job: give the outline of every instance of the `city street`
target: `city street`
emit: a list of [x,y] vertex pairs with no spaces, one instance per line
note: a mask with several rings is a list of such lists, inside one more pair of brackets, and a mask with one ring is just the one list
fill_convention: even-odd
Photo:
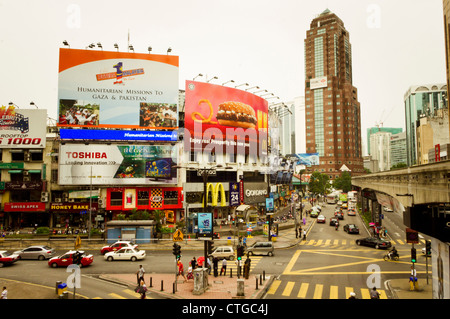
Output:
[[[329,219],[334,213],[334,205],[324,205],[322,212],[327,219],[325,224],[315,223],[310,232],[306,241],[302,241],[297,247],[286,250],[292,256],[282,272],[274,282],[265,297],[271,299],[299,298],[316,299],[343,299],[348,298],[351,291],[355,292],[358,298],[369,298],[369,290],[376,286],[382,298],[391,298],[385,286],[386,281],[391,279],[404,278],[408,280],[411,266],[410,259],[410,251],[411,245],[405,243],[405,237],[396,237],[397,241],[391,241],[396,247],[400,255],[400,261],[384,261],[383,256],[389,251],[356,245],[355,240],[359,238],[367,237],[368,233],[363,226],[361,219],[357,216],[348,216],[346,212],[344,219],[340,221],[340,226],[337,232],[333,226],[329,226]],[[360,228],[360,234],[349,234],[343,231],[343,226],[348,223],[354,223]],[[425,258],[419,254],[419,261],[416,265],[417,273],[423,277],[425,273]],[[387,228],[400,232],[403,227],[394,223],[390,218]],[[421,250],[420,245],[416,245],[417,251]]]

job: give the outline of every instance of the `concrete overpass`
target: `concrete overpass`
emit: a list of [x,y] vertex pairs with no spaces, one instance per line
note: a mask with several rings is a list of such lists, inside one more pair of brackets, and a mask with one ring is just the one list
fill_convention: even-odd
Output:
[[450,203],[450,161],[444,161],[435,163],[395,170],[354,177],[352,177],[352,185],[362,190],[371,190],[390,195],[399,201],[405,207],[422,204],[439,203]]
[[354,189],[359,191],[363,209],[369,209],[372,213],[374,222],[380,222],[381,206],[389,206],[398,211],[403,211],[404,222],[406,226],[433,237],[438,238],[445,242],[450,242],[450,160],[395,170],[352,177],[352,185]]

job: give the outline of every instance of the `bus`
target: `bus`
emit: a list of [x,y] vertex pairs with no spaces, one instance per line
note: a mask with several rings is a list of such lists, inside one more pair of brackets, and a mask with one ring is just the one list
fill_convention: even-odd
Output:
[[327,204],[336,204],[338,199],[339,195],[335,194],[336,193],[332,193],[327,195],[326,200]]

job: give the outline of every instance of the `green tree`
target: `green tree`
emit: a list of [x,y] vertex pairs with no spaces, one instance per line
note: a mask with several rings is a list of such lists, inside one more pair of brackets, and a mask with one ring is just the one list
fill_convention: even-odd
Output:
[[351,176],[349,172],[345,171],[341,173],[341,175],[337,178],[336,178],[333,184],[334,188],[342,190],[345,193],[351,191],[352,187],[351,180]]
[[320,174],[322,173],[316,171],[312,173],[309,184],[309,191],[316,194],[326,194],[326,193],[331,186],[329,179],[329,176],[325,174]]

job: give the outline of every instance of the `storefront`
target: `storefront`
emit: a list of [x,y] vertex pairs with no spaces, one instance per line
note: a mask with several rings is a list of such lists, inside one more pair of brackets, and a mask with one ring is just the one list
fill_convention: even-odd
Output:
[[51,203],[49,209],[51,213],[51,222],[50,227],[60,229],[87,229],[89,226],[89,215],[91,215],[93,225],[99,225],[95,223],[98,210],[98,203],[80,202],[65,202],[63,203]]
[[33,228],[43,226],[49,226],[50,214],[46,210],[45,203],[39,202],[16,202],[12,203],[4,203],[4,211],[7,215],[5,223],[6,223],[6,227],[10,227],[13,229],[29,228],[27,227]]
[[253,206],[257,209],[256,216],[251,216],[253,220],[257,221],[260,219],[265,220],[265,213],[266,197],[268,197],[268,187],[267,183],[261,182],[245,182],[245,180],[243,184],[244,194],[244,204]]
[[164,211],[165,215],[163,222],[163,224],[173,224],[184,218],[183,208],[182,187],[115,187],[107,189],[106,210],[113,212],[113,219],[115,219],[116,215],[122,213],[128,213],[134,210],[148,210],[146,211],[159,210]]

